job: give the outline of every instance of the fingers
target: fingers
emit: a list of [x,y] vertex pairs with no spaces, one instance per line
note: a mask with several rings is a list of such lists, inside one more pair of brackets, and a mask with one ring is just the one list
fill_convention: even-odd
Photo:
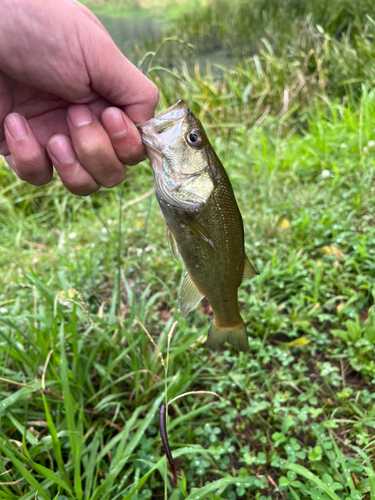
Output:
[[126,171],[124,164],[134,165],[142,159],[146,153],[137,128],[127,115],[120,108],[110,107],[103,110],[102,117],[102,123],[86,105],[71,105],[68,109],[66,118],[71,138],[60,133],[52,136],[48,141],[46,152],[34,135],[25,118],[15,113],[8,116],[5,122],[5,134],[10,154],[7,160],[17,175],[22,179],[34,185],[48,184],[52,177],[52,162],[67,189],[75,194],[83,196],[88,195],[98,190],[102,186],[109,188],[116,186],[124,180]]
[[141,140],[139,132],[137,128],[124,112],[118,108],[112,107],[105,109],[101,117],[102,123],[110,138],[114,149],[118,158],[124,163],[128,165],[136,165],[145,156],[146,152],[143,144]]
[[49,155],[53,162],[53,164],[59,175],[65,187],[74,194],[82,196],[86,196],[91,194],[98,190],[100,186],[80,162],[74,150],[70,139],[62,135],[55,135],[48,143],[47,148]]
[[100,185],[109,188],[113,187],[122,182],[125,177],[125,167],[116,154],[108,135],[98,120],[86,105],[74,105],[69,108],[67,118],[74,149],[80,162],[87,171],[95,180]]
[[53,171],[51,162],[46,153],[36,138],[27,122],[25,118],[16,113],[11,113],[6,117],[4,125],[5,136],[11,156],[7,156],[7,161],[20,179],[24,180],[34,185],[40,185],[47,184],[51,180]]

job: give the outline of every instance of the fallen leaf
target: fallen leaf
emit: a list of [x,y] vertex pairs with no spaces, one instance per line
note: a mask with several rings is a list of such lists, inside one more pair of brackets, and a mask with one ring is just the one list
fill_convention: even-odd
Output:
[[199,337],[198,338],[195,342],[190,345],[190,348],[194,348],[199,344],[204,344],[207,340],[207,336],[205,335],[203,335]]
[[344,308],[345,304],[344,302],[340,302],[337,306],[336,309],[338,314],[343,308]]
[[316,312],[316,310],[320,308],[320,304],[318,301],[310,310],[308,313],[309,316]]
[[344,254],[339,248],[334,245],[327,246],[327,245],[320,248],[328,255],[333,255],[335,256],[337,260],[342,261],[344,257]]
[[301,337],[299,338],[294,340],[288,343],[289,346],[300,347],[302,347],[308,345],[311,341],[311,340],[305,337]]

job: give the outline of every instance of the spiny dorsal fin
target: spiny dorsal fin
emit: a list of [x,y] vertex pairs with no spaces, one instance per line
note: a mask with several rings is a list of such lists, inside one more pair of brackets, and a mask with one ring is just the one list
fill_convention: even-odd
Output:
[[260,274],[258,270],[253,266],[246,255],[245,256],[245,263],[244,268],[243,277],[242,281],[249,279],[255,276]]
[[188,229],[202,241],[203,241],[207,244],[218,254],[218,252],[214,243],[211,237],[204,227],[196,220],[193,220],[187,224]]
[[203,296],[198,290],[193,283],[191,279],[187,273],[185,273],[184,278],[179,295],[179,308],[180,314],[184,317],[202,300]]
[[176,241],[173,234],[168,225],[166,226],[167,230],[167,239],[173,258],[177,263],[178,261],[178,249]]

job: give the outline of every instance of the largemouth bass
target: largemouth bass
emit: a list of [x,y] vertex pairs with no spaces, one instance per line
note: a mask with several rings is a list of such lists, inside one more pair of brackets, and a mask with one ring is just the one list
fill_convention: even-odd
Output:
[[153,169],[155,180],[155,193],[167,225],[167,238],[173,257],[177,261],[180,254],[187,271],[179,295],[179,309],[182,316],[186,315],[206,296],[214,314],[213,322],[208,332],[207,346],[212,349],[227,340],[237,350],[247,352],[249,347],[245,325],[238,309],[238,288],[243,280],[258,274],[246,256],[244,246],[244,232],[242,218],[227,174],[210,143],[200,122],[188,108],[184,101],[180,101],[154,118],[138,126]]

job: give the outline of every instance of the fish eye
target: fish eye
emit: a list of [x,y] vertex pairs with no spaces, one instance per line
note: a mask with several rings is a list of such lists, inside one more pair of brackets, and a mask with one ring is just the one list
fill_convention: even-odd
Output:
[[186,133],[186,139],[189,145],[194,148],[198,148],[201,146],[202,142],[202,137],[201,133],[198,130],[194,129]]

